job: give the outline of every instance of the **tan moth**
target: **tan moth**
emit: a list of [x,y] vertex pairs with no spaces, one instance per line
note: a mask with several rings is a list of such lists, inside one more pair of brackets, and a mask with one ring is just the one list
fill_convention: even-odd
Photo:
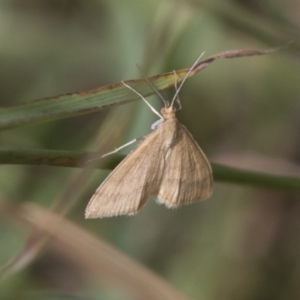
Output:
[[[161,110],[161,115],[153,109],[144,97],[128,85],[123,83],[127,87],[140,96],[161,119],[152,126],[153,131],[148,135],[144,139],[110,174],[97,190],[87,206],[85,214],[86,218],[98,218],[122,215],[132,215],[138,212],[150,198],[155,198],[158,203],[163,203],[169,208],[175,208],[181,205],[193,203],[197,201],[204,200],[211,196],[213,181],[212,170],[209,161],[190,133],[176,118],[176,113],[181,107],[178,97],[180,89],[194,67],[200,59],[202,54],[189,70],[182,81],[171,102],[165,101],[155,88],[150,84],[163,100],[165,105]],[[175,108],[175,100],[179,103],[179,109]]]

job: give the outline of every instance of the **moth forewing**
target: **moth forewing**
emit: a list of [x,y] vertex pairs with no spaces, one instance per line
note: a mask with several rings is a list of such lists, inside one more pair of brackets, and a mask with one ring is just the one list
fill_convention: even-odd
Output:
[[160,127],[153,131],[139,144],[128,155],[110,174],[97,190],[91,199],[86,209],[85,218],[98,218],[122,215],[131,215],[138,212],[151,196],[157,195],[162,178],[164,161],[159,161],[160,154],[162,151],[161,132]]

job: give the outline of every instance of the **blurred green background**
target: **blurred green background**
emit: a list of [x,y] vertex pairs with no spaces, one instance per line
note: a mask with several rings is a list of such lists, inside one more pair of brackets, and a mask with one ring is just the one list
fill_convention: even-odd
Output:
[[[211,161],[230,166],[276,174],[300,176],[300,107],[299,60],[300,46],[299,29],[300,2],[295,0],[283,1],[199,1],[151,1],[15,0],[1,0],[0,5],[0,106],[6,106],[65,93],[79,91],[140,77],[136,66],[137,62],[147,74],[152,75],[189,67],[203,50],[206,56],[234,48],[261,49],[285,45],[288,41],[295,41],[289,48],[270,55],[218,61],[187,81],[180,94],[183,109],[178,114],[178,118],[191,132]],[[175,210],[168,210],[151,200],[137,216],[84,221],[84,209],[95,190],[109,171],[92,171],[78,184],[74,183],[83,170],[59,167],[10,165],[1,165],[0,172],[0,200],[18,204],[33,203],[48,209],[63,201],[68,201],[68,219],[80,228],[106,241],[157,274],[179,291],[192,299],[215,300],[300,299],[300,194],[283,191],[219,183],[215,183],[213,196],[210,200]],[[0,263],[3,267],[18,254],[23,253],[0,283],[0,299],[155,299],[151,296],[137,297],[134,289],[106,277],[110,269],[99,270],[103,276],[84,266],[85,257],[74,248],[65,248],[55,240],[45,244],[42,251],[32,245],[32,233],[35,229],[18,220],[18,215],[1,212],[0,229]],[[156,116],[140,101],[96,113],[49,122],[34,124],[0,131],[0,148],[19,149],[88,150],[108,152],[134,138],[147,134]],[[149,99],[158,109],[162,104],[155,98]],[[174,91],[170,89],[163,94],[167,98],[172,97]],[[69,259],[68,253],[74,254],[77,259]]]

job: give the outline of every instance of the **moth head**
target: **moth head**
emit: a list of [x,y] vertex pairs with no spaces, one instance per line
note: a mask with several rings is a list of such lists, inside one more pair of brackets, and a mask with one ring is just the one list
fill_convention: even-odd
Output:
[[161,113],[164,119],[164,120],[168,120],[174,118],[176,118],[176,109],[175,107],[170,105],[168,107],[167,105],[161,109]]

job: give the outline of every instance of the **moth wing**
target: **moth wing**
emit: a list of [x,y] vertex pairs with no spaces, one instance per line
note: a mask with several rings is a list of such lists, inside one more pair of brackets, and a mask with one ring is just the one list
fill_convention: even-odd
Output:
[[211,165],[203,152],[187,129],[183,125],[179,124],[177,134],[176,143],[170,147],[169,151],[166,155],[165,171],[164,172],[161,186],[158,195],[157,201],[160,203],[164,203],[167,207],[174,208],[182,204],[187,204],[206,199],[210,197],[212,193],[212,187],[213,181]]
[[163,162],[159,162],[160,142],[161,136],[158,129],[149,134],[109,175],[96,191],[87,206],[85,214],[85,218],[98,218],[122,215],[131,215],[137,213],[139,210],[147,201],[152,196],[157,195],[160,186],[163,170]]

